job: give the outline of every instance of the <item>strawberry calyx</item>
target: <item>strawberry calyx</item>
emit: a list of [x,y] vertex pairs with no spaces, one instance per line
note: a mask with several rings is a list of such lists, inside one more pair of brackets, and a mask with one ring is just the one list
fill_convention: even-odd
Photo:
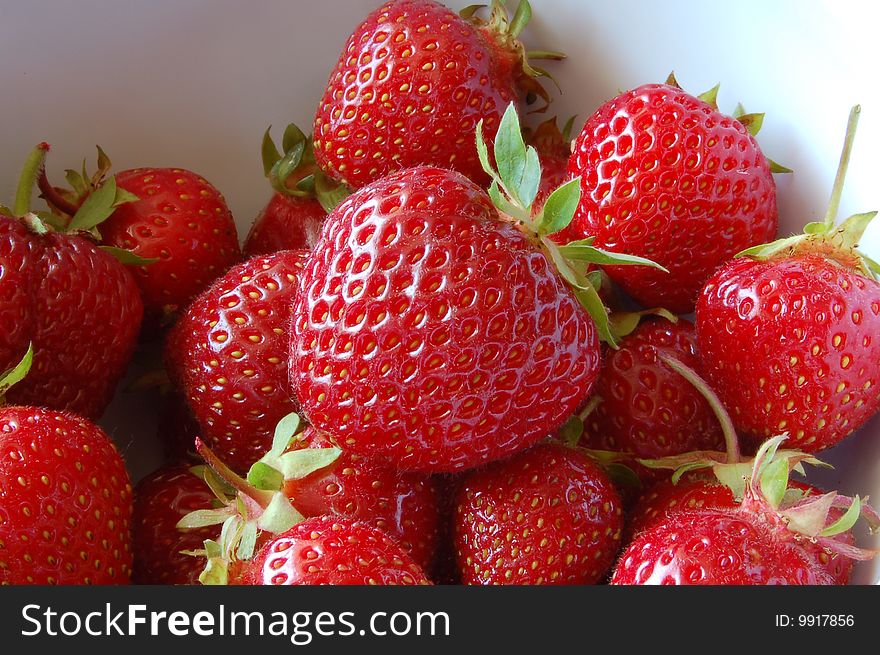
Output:
[[[765,113],[746,113],[742,103],[738,103],[730,116],[740,122],[752,137],[757,137],[763,125]],[[696,96],[699,99],[706,103],[716,111],[720,111],[717,101],[718,93],[720,89],[720,82],[710,89]],[[791,169],[781,165],[765,156],[772,173],[780,174],[791,173]],[[676,78],[674,72],[670,72],[665,82],[666,85],[684,91],[683,87],[679,83]]]
[[678,316],[666,309],[661,307],[656,307],[635,311],[612,311],[609,315],[609,328],[614,337],[618,341],[632,333],[638,326],[643,318],[653,316],[660,317],[665,319],[672,323],[678,323]]
[[560,430],[555,440],[584,454],[600,467],[616,485],[634,489],[642,488],[642,483],[636,472],[629,465],[632,461],[632,456],[621,452],[586,448],[579,445],[585,429],[585,423],[588,417],[602,401],[601,397],[594,394],[579,413],[570,417]]
[[[97,242],[102,238],[97,227],[112,214],[119,205],[138,200],[136,196],[117,186],[114,176],[108,176],[111,162],[102,149],[98,146],[98,170],[91,178],[87,177],[84,162],[82,174],[68,169],[66,176],[73,189],[68,190],[52,186],[48,180],[45,168],[46,155],[50,149],[49,144],[42,142],[35,147],[27,157],[18,185],[12,209],[0,207],[0,213],[20,220],[32,232],[40,235],[52,232],[83,236]],[[126,265],[147,265],[159,260],[142,258],[127,250],[106,246],[97,246]],[[46,212],[29,210],[34,185],[40,189],[41,196],[52,211]]]
[[284,129],[281,153],[271,136],[271,125],[264,134],[261,146],[262,161],[265,175],[276,192],[285,196],[305,198],[316,198],[328,213],[351,193],[349,189],[327,177],[319,168],[314,157],[313,142],[311,136],[307,136],[293,122]]
[[571,116],[560,130],[557,121],[557,117],[552,117],[542,122],[535,129],[523,128],[524,140],[529,144],[534,146],[541,155],[567,160],[571,154],[572,132],[576,116]]
[[512,102],[503,115],[493,145],[492,162],[483,132],[482,119],[477,125],[476,142],[479,159],[484,170],[492,179],[488,192],[502,219],[508,220],[542,250],[571,288],[575,296],[596,324],[601,339],[616,348],[618,343],[611,331],[607,309],[597,292],[601,279],[597,271],[585,272],[589,264],[608,265],[645,265],[667,272],[662,266],[645,258],[602,250],[592,245],[593,237],[560,245],[551,240],[550,235],[566,228],[572,219],[580,199],[580,180],[576,178],[561,185],[548,196],[541,211],[532,215],[532,206],[537,196],[541,178],[541,167],[536,149],[525,144],[515,106]]
[[218,540],[205,540],[204,549],[186,553],[205,558],[206,566],[199,578],[202,584],[227,584],[230,567],[236,562],[252,559],[260,533],[280,534],[306,519],[283,490],[285,480],[305,477],[332,464],[342,451],[337,448],[286,451],[300,437],[302,424],[298,415],[290,414],[277,423],[271,450],[250,468],[247,478],[243,478],[226,466],[200,439],[196,439],[196,449],[208,466],[199,468],[199,474],[217,498],[218,507],[197,510],[186,515],[177,524],[178,529],[189,529],[214,525],[222,525]]
[[538,60],[562,60],[567,56],[562,52],[543,50],[526,50],[518,37],[532,18],[532,8],[528,0],[520,0],[512,18],[503,0],[491,0],[488,19],[482,19],[477,15],[486,5],[477,4],[467,6],[459,12],[460,16],[474,24],[501,52],[509,53],[520,69],[516,77],[518,85],[526,94],[527,104],[533,104],[539,97],[546,104],[535,111],[545,111],[552,98],[537,79],[544,77],[550,80],[559,90],[559,84],[547,70],[531,63]]
[[16,365],[0,374],[0,407],[5,403],[5,395],[11,387],[25,378],[29,372],[33,362],[33,344],[31,342],[22,358]]
[[[860,496],[849,497],[833,492],[815,496],[805,496],[800,490],[789,488],[789,476],[792,469],[785,453],[778,448],[787,437],[782,435],[764,441],[756,454],[742,506],[758,511],[764,511],[780,521],[786,529],[819,544],[828,551],[856,560],[868,560],[880,554],[880,550],[863,549],[834,538],[851,530],[861,517],[866,523],[872,534],[880,530],[880,515]],[[836,520],[831,512],[835,510],[845,510]]]
[[824,219],[819,222],[810,222],[805,225],[803,234],[783,238],[770,243],[756,246],[738,253],[736,257],[747,257],[760,261],[767,261],[805,254],[819,255],[842,267],[859,272],[863,276],[880,280],[880,264],[857,249],[868,226],[877,215],[876,211],[852,215],[838,224],[836,220],[860,113],[860,106],[856,105],[850,111],[845,139],[828,206]]
[[[663,364],[681,375],[700,393],[710,406],[720,424],[725,441],[726,448],[725,452],[713,451],[694,451],[657,459],[638,459],[639,463],[649,468],[674,470],[670,481],[676,485],[685,474],[706,468],[722,484],[730,488],[735,499],[742,499],[745,495],[747,483],[753,468],[753,461],[742,457],[739,447],[739,439],[729,415],[718,397],[697,372],[670,355],[660,353],[659,357]],[[828,466],[811,455],[795,450],[778,451],[778,458],[785,460],[790,469],[803,474],[803,462],[818,466]]]

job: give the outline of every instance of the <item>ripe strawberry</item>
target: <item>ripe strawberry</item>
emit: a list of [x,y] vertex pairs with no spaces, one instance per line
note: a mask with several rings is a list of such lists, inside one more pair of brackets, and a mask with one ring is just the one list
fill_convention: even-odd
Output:
[[599,347],[596,327],[554,271],[547,257],[513,226],[501,222],[487,195],[458,173],[423,166],[391,175],[351,195],[331,214],[302,278],[302,292],[294,302],[290,368],[292,385],[310,422],[348,450],[385,459],[403,470],[454,471],[498,458],[523,448],[552,432],[584,401],[599,370]]
[[[397,540],[424,569],[432,563],[438,539],[439,519],[437,491],[431,479],[424,475],[402,473],[374,462],[355,453],[343,451],[333,463],[304,477],[286,480],[282,488],[297,510],[307,517],[325,515],[342,516],[363,521],[381,530]],[[293,444],[293,449],[331,448],[335,445],[323,434],[309,427]]]
[[[638,534],[623,554],[612,577],[612,584],[831,584],[837,582],[827,562],[819,559],[823,549],[851,559],[868,559],[874,555],[874,551],[864,551],[836,537],[848,533],[861,514],[876,527],[880,522],[880,516],[862,504],[859,498],[847,499],[833,492],[815,497],[796,494],[792,497],[788,481],[790,455],[782,455],[777,449],[784,437],[777,437],[765,443],[758,452],[742,500],[733,507],[694,507],[668,513],[657,522]],[[835,521],[833,511],[847,510]]]
[[512,20],[501,0],[492,0],[490,20],[484,22],[474,16],[476,5],[462,12],[461,18],[434,0],[394,0],[373,11],[352,33],[328,82],[314,122],[315,155],[319,165],[332,177],[356,189],[397,170],[424,164],[451,168],[481,183],[487,179],[479,161],[472,136],[478,121],[483,119],[487,133],[494,136],[505,107],[512,101],[517,102],[520,91],[550,99],[534,78],[547,73],[530,65],[528,59],[563,57],[557,53],[541,52],[526,53],[517,38],[532,14],[528,2],[521,2]]
[[[637,535],[665,522],[672,513],[706,509],[735,510],[739,504],[732,489],[713,476],[696,472],[674,483],[670,480],[661,481],[649,488],[638,500],[629,512],[627,531],[630,535]],[[806,542],[801,545],[806,550],[813,550],[818,563],[824,567],[835,584],[844,585],[848,583],[854,563],[852,559],[826,550],[820,546]],[[825,492],[810,484],[792,480],[789,487],[798,490],[805,496],[821,496]],[[855,541],[851,533],[847,532],[836,537],[848,545]],[[840,510],[835,510],[830,513],[832,519],[836,520],[844,513]]]
[[203,542],[216,536],[216,530],[211,527],[181,530],[176,527],[177,523],[190,512],[213,507],[214,496],[203,480],[191,471],[189,465],[173,464],[164,466],[140,481],[134,491],[133,533],[134,555],[133,581],[138,584],[196,584],[204,564],[200,559],[181,553],[202,548]]
[[623,521],[619,496],[602,470],[586,455],[561,444],[546,443],[470,474],[464,481],[458,493],[454,527],[457,559],[464,584],[592,584],[600,581],[613,562],[619,548]]
[[488,195],[457,172],[424,166],[394,173],[352,194],[331,213],[302,276],[301,291],[293,305],[290,369],[292,385],[310,422],[348,450],[384,459],[400,469],[450,473],[511,454],[552,433],[584,402],[599,371],[599,337],[614,343],[595,275],[579,272],[596,261],[657,266],[643,258],[606,253],[583,241],[559,247],[549,237],[570,222],[579,194],[577,180],[554,190],[539,213],[532,210],[542,176],[537,151],[523,141],[514,104],[503,115],[492,150],[498,169],[492,165],[480,122],[477,126],[478,156],[493,181]]
[[568,169],[568,161],[571,155],[571,131],[575,117],[571,117],[560,131],[555,117],[540,124],[526,139],[536,150],[539,156],[543,175],[533,207],[534,210],[540,210],[549,196],[553,191],[571,178]]
[[12,406],[0,408],[0,585],[17,584],[124,584],[129,582],[132,564],[130,526],[132,509],[129,479],[122,459],[102,430],[87,420],[69,413],[31,407]]
[[193,302],[171,331],[166,346],[165,358],[170,377],[182,392],[202,430],[201,436],[221,458],[236,470],[244,471],[270,447],[275,424],[283,417],[298,408],[289,390],[287,361],[289,306],[295,296],[306,255],[305,251],[282,251],[268,256],[251,259],[236,266],[215,282]]
[[143,299],[145,315],[150,327],[164,323],[241,257],[234,220],[221,193],[197,173],[177,168],[140,168],[123,171],[110,178],[106,178],[111,162],[99,148],[97,173],[91,179],[69,170],[67,180],[74,186],[72,192],[54,188],[43,178],[40,188],[52,208],[63,217],[71,215],[108,186],[123,194],[124,202],[115,204],[107,214],[102,214],[100,225],[96,227],[103,245],[129,252],[128,256],[138,262],[151,262],[133,269]]
[[34,350],[31,374],[8,393],[11,403],[40,405],[70,411],[95,420],[101,415],[109,402],[134,350],[142,316],[142,304],[132,274],[110,254],[103,251],[78,231],[76,220],[69,226],[51,223],[53,217],[44,214],[40,217],[29,211],[30,192],[43,168],[48,145],[40,144],[29,156],[11,211],[0,208],[0,317],[4,323],[0,340],[0,370],[8,369],[22,358],[30,341]]
[[327,180],[316,166],[311,138],[307,138],[294,124],[290,124],[285,131],[283,141],[283,155],[279,153],[268,131],[264,134],[262,151],[264,171],[274,191],[273,195],[268,204],[256,218],[246,239],[243,250],[246,256],[269,254],[280,250],[311,249],[316,242],[327,213],[323,205],[331,208],[337,204],[347,192],[344,188],[336,188]]
[[646,306],[662,306],[678,314],[692,311],[699,290],[712,271],[743,249],[775,237],[777,226],[777,208],[773,172],[785,170],[766,159],[754,138],[764,115],[751,114],[733,118],[719,113],[715,99],[717,88],[697,98],[682,91],[672,77],[667,84],[649,84],[621,94],[599,108],[587,121],[575,143],[568,172],[581,180],[581,200],[569,230],[559,235],[562,240],[594,237],[596,246],[651,258],[670,271],[606,267],[607,273],[635,299]]
[[252,585],[409,585],[430,584],[423,571],[403,548],[381,531],[365,523],[339,517],[314,517],[269,540],[242,569],[241,584]]
[[724,450],[724,442],[718,421],[708,403],[686,379],[663,363],[660,354],[670,355],[693,368],[698,364],[694,326],[683,318],[674,323],[662,318],[652,318],[641,322],[631,333],[621,339],[619,349],[608,351],[593,395],[597,403],[584,422],[585,430],[582,444],[589,448],[627,453],[639,458],[656,458],[697,450]]
[[737,429],[756,440],[787,431],[795,447],[814,452],[833,445],[865,423],[880,407],[880,296],[880,284],[875,278],[880,266],[859,254],[855,247],[874,213],[853,216],[836,228],[834,222],[858,112],[854,110],[830,206],[824,222],[807,225],[806,233],[750,250],[715,273],[701,293],[696,312],[696,326],[703,373],[730,411]]

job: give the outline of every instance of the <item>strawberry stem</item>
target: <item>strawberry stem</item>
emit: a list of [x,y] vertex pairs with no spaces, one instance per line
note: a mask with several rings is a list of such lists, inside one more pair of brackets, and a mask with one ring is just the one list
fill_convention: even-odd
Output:
[[829,232],[833,229],[838,211],[846,174],[849,163],[860,112],[860,105],[855,105],[850,111],[845,139],[829,203],[824,220],[824,225]]
[[45,164],[45,158],[50,146],[47,142],[42,142],[35,147],[29,154],[25,162],[16,190],[13,207],[13,213],[17,216],[23,216],[29,212],[32,193],[33,188],[39,175]]
[[45,170],[45,166],[42,166],[37,177],[37,184],[41,193],[41,197],[45,199],[48,204],[64,214],[71,216],[75,215],[78,209],[76,205],[66,200],[49,181]]
[[246,496],[251,498],[257,502],[261,507],[265,509],[271,501],[273,496],[271,492],[262,491],[252,485],[246,480],[233,471],[215,455],[205,443],[200,438],[196,438],[195,443],[195,447],[197,452],[214,471],[226,482]]
[[735,464],[741,462],[741,456],[738,443],[738,438],[730,416],[715,393],[708,385],[695,371],[678,360],[668,355],[660,354],[660,359],[668,366],[688,380],[706,400],[712,409],[721,426],[725,441],[728,464]]

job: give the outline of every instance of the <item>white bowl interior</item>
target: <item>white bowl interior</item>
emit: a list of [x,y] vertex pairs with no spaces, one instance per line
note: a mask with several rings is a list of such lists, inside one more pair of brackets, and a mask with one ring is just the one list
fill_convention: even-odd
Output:
[[[268,123],[280,130],[291,120],[308,130],[325,81],[351,29],[378,3],[372,0],[264,0],[256,4],[230,0],[83,0],[77,3],[33,0],[5,4],[0,22],[0,145],[0,197],[11,198],[22,159],[34,144],[45,139],[53,145],[48,171],[57,180],[86,154],[93,162],[94,144],[101,143],[119,170],[136,165],[179,166],[199,171],[225,193],[243,235],[269,194],[259,159],[259,140]],[[726,5],[679,0],[622,0],[613,4],[582,0],[532,0],[535,18],[523,37],[530,46],[565,51],[569,60],[551,67],[564,91],[551,110],[563,118],[576,113],[581,120],[620,89],[664,79],[671,69],[688,91],[701,92],[721,80],[720,105],[730,111],[739,100],[750,110],[768,113],[759,139],[767,155],[795,170],[795,174],[777,177],[783,233],[823,216],[850,106],[859,101],[864,108],[842,206],[842,215],[879,208],[875,156],[880,150],[880,102],[873,49],[876,9],[870,2],[811,2],[740,0],[732,12]],[[122,447],[137,478],[161,462],[155,435],[155,413],[148,397],[120,392],[103,421]],[[825,455],[837,468],[814,478],[822,484],[880,498],[880,418]],[[855,582],[876,583],[880,577],[880,564],[860,564]],[[864,244],[869,254],[880,259],[880,220],[869,231]],[[449,2],[456,10],[469,2]]]

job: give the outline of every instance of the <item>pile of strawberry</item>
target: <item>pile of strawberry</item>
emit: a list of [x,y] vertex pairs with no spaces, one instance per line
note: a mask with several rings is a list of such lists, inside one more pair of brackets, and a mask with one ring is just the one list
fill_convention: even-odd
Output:
[[[111,174],[109,160],[99,148],[97,173],[67,170],[67,187],[54,187],[45,172],[46,143],[29,155],[13,204],[0,215],[0,406],[0,584],[46,583],[261,584],[846,584],[854,563],[876,553],[857,546],[853,528],[860,517],[874,530],[880,518],[863,499],[821,490],[802,479],[817,454],[862,427],[880,406],[880,267],[856,247],[874,212],[835,221],[859,109],[853,112],[826,219],[777,242],[776,165],[763,154],[755,138],[764,115],[720,112],[716,88],[695,98],[673,79],[623,92],[593,112],[574,141],[552,118],[530,131],[518,118],[550,102],[536,60],[563,58],[558,52],[526,50],[518,38],[532,13],[526,0],[510,15],[500,0],[455,14],[433,0],[393,0],[371,13],[349,38],[317,108],[312,137],[291,124],[278,148],[267,131],[261,151],[273,195],[240,248],[232,216],[221,194],[203,178],[187,170],[144,168]],[[160,426],[170,461],[132,489],[123,459],[97,425],[136,349],[162,339],[168,407]],[[35,186],[48,209],[30,209]]]

